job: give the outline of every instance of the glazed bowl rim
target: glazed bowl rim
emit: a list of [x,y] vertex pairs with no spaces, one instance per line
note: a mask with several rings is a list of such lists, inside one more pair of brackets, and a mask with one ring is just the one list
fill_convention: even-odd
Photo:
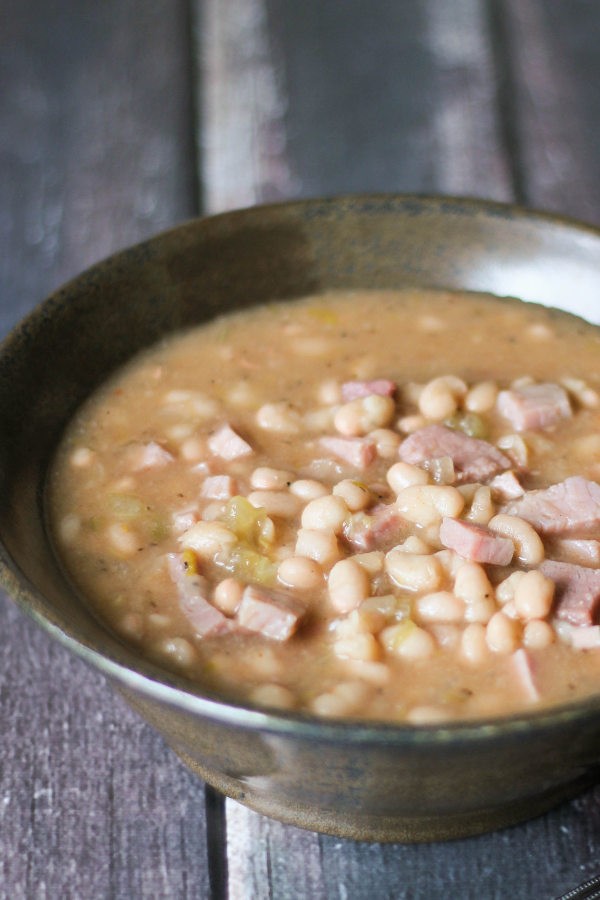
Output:
[[[600,693],[536,711],[526,711],[505,716],[419,725],[397,722],[351,718],[328,719],[297,711],[263,710],[248,702],[238,702],[215,691],[205,691],[168,670],[141,657],[94,617],[124,662],[93,647],[78,637],[67,621],[55,622],[43,608],[49,604],[12,558],[4,542],[0,540],[0,584],[21,609],[55,640],[114,682],[139,694],[190,714],[247,730],[265,732],[310,740],[402,747],[444,746],[501,740],[564,729],[567,724],[581,722],[600,712]],[[188,219],[135,244],[127,246],[89,266],[48,295],[14,325],[0,343],[0,362],[23,332],[63,296],[76,290],[90,273],[101,274],[126,260],[128,254],[190,229],[206,227],[204,223],[260,218],[278,211],[328,206],[359,210],[367,204],[394,204],[400,208],[414,206],[442,213],[448,211],[484,214],[563,227],[600,241],[600,228],[575,218],[514,203],[444,194],[383,192],[343,194],[255,205]]]

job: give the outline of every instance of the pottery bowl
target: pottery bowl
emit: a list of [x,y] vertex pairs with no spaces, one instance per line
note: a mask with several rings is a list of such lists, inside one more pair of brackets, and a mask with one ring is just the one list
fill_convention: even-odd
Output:
[[186,223],[94,266],[46,300],[9,335],[0,352],[0,566],[3,585],[25,611],[54,638],[100,671],[146,720],[156,727],[185,762],[215,788],[263,813],[298,826],[358,839],[407,841],[449,839],[493,829],[535,816],[595,779],[600,755],[600,696],[547,711],[488,721],[419,726],[322,719],[299,713],[270,713],[208,694],[142,658],[95,619],[64,578],[49,541],[45,522],[44,487],[48,466],[65,425],[81,402],[120,364],[167,333],[200,322],[226,310],[338,288],[440,287],[510,295],[581,313],[600,308],[600,232],[566,220],[488,202],[383,195],[309,201],[254,208]]

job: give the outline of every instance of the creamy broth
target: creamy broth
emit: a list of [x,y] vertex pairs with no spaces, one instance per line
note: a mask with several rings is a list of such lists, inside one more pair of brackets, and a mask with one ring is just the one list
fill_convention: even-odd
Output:
[[57,549],[70,577],[106,624],[147,656],[192,681],[243,701],[318,713],[418,723],[500,715],[564,702],[596,691],[600,669],[600,486],[600,331],[582,320],[537,306],[480,295],[408,290],[335,293],[228,315],[166,341],[135,359],[84,405],[64,436],[49,482],[50,519]]

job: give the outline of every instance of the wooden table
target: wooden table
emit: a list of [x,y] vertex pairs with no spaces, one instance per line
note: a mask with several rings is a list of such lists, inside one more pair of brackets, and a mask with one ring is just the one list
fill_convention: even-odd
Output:
[[[85,266],[115,250],[198,213],[292,197],[356,191],[445,192],[513,200],[600,222],[600,4],[595,0],[251,0],[19,0],[0,0],[0,327],[3,333],[42,297]],[[0,734],[0,898],[54,900],[116,898],[341,898],[483,898],[554,898],[600,869],[600,787],[533,822],[487,836],[441,845],[365,845],[317,835],[278,824],[218,797],[190,774],[161,740],[109,690],[102,678],[50,641],[5,598],[0,598]]]

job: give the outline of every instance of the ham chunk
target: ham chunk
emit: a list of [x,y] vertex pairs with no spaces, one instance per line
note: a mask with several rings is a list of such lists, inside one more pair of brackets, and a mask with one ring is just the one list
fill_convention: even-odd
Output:
[[513,542],[508,538],[499,535],[485,527],[454,518],[446,517],[442,521],[440,528],[440,541],[446,547],[454,551],[464,558],[477,562],[504,566],[510,564],[515,548]]
[[429,460],[450,457],[453,461],[458,481],[485,481],[503,471],[511,468],[511,460],[489,442],[468,436],[461,432],[441,425],[431,425],[418,430],[405,439],[399,449],[400,458],[404,461],[416,465],[421,465]]
[[578,626],[593,626],[600,603],[600,570],[590,568],[569,563],[552,560],[545,560],[540,567],[540,571],[547,577],[552,579],[555,584],[556,607],[555,612],[557,618]]
[[517,679],[522,692],[527,699],[533,702],[539,701],[541,697],[537,681],[536,665],[534,659],[527,650],[521,648],[512,654],[510,661],[513,671]]
[[208,440],[208,446],[211,452],[215,455],[226,461],[230,461],[251,454],[253,451],[251,446],[244,439],[239,436],[229,424],[225,424],[217,431],[212,434]]
[[370,381],[351,381],[343,383],[341,387],[343,400],[347,402],[375,394],[383,396],[393,396],[397,387],[396,383],[391,381],[381,379]]
[[519,516],[532,524],[537,531],[549,535],[584,535],[600,525],[600,485],[581,476],[573,476],[546,489],[528,492],[520,499],[509,504],[504,511]]
[[171,519],[173,531],[178,535],[182,534],[188,530],[194,525],[199,522],[199,513],[197,508],[194,507],[174,512]]
[[566,561],[573,562],[592,567],[600,567],[600,541],[591,539],[561,538],[557,538],[549,541],[548,548],[548,555],[554,558],[555,556]]
[[525,492],[515,473],[511,469],[494,477],[489,483],[491,489],[495,498],[505,501],[515,499],[522,496]]
[[571,646],[576,649],[584,650],[589,649],[595,649],[600,647],[600,626],[594,625],[592,626],[580,626],[571,630],[570,634]]
[[551,383],[525,385],[511,390],[500,391],[497,400],[497,408],[500,414],[509,420],[512,425],[517,431],[534,430],[554,425],[559,421],[572,415],[572,411],[567,393],[560,385]]
[[180,608],[194,629],[197,635],[201,637],[210,637],[230,631],[235,625],[205,598],[209,588],[205,578],[187,566],[183,553],[170,553],[168,557],[169,573],[177,588]]
[[142,471],[152,469],[161,468],[173,461],[174,457],[168,450],[156,441],[150,441],[150,442],[129,448],[128,455],[131,467],[133,471]]
[[376,549],[388,548],[398,543],[399,535],[402,529],[403,520],[398,511],[396,504],[382,504],[373,508],[370,514],[360,513],[352,518],[344,528],[344,540],[354,550],[360,552],[369,552]]
[[327,436],[320,438],[319,443],[322,448],[335,457],[347,463],[355,469],[364,470],[372,463],[376,456],[377,450],[375,441],[368,438],[356,437],[346,437]]
[[200,496],[204,498],[228,500],[237,494],[237,486],[235,481],[231,476],[223,475],[216,475],[205,478],[200,491]]
[[304,613],[304,608],[287,595],[255,585],[247,585],[244,590],[240,604],[237,611],[237,620],[240,626],[269,638],[281,641],[289,639],[295,631]]

